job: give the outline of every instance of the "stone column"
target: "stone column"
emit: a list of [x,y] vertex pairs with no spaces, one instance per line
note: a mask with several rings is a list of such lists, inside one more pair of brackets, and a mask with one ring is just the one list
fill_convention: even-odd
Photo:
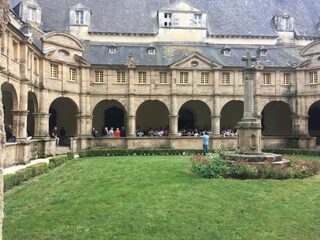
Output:
[[134,95],[130,94],[129,96],[128,107],[127,124],[128,131],[127,132],[128,137],[135,137],[136,135],[136,119],[134,103],[135,99]]
[[219,113],[220,105],[220,99],[219,95],[216,95],[214,98],[213,111],[213,115],[211,117],[211,136],[215,137],[219,137],[220,135],[220,111]]
[[170,127],[170,136],[177,136],[178,134],[178,117],[179,117],[177,109],[177,97],[176,95],[172,95],[171,100],[171,114],[169,115]]
[[46,113],[34,113],[33,116],[34,114],[36,124],[37,124],[35,128],[35,137],[49,137],[49,120],[50,114]]
[[299,137],[304,136],[308,136],[309,135],[308,130],[308,122],[309,116],[297,115],[293,115],[292,118],[292,126],[293,136],[297,136]]

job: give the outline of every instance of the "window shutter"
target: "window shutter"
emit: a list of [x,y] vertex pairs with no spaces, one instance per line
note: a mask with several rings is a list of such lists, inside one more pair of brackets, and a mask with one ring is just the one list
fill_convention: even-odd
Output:
[[202,20],[201,27],[206,27],[207,25],[207,15],[205,14],[202,15]]
[[76,11],[72,10],[70,12],[70,25],[74,25],[76,22],[76,17],[75,12]]
[[294,31],[294,19],[295,18],[291,17],[289,19],[289,29],[287,30],[291,31]]
[[175,26],[179,26],[179,20],[174,13],[173,15],[172,13],[172,25]]

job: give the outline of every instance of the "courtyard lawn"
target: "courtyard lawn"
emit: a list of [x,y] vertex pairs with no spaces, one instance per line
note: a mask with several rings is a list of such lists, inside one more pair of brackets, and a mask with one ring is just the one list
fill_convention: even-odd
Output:
[[11,240],[88,240],[127,239],[131,240],[184,239],[204,240],[223,239],[229,240],[236,239],[284,239],[288,240],[293,239],[306,240],[319,239],[320,233],[320,175],[302,180],[263,180],[201,179],[189,171],[189,157],[183,156],[154,156],[136,157],[103,157],[80,159],[69,162],[45,175],[35,178],[5,194],[4,240]]

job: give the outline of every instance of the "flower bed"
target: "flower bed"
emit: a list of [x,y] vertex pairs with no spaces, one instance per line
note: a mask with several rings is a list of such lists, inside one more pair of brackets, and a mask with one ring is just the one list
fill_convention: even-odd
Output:
[[285,165],[276,165],[272,164],[272,161],[266,161],[259,164],[254,163],[242,160],[234,162],[229,162],[224,160],[220,158],[218,154],[209,154],[206,156],[198,155],[191,157],[191,170],[198,175],[205,178],[227,178],[250,179],[265,178],[274,179],[306,178],[315,175],[319,172],[320,168],[320,162],[312,160],[307,161],[299,160],[291,160],[289,164]]

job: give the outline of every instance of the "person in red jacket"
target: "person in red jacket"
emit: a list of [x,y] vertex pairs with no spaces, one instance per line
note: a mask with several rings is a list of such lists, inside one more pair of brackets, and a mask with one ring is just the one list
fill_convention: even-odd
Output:
[[116,128],[116,131],[114,133],[114,137],[120,137],[121,134],[119,128]]

